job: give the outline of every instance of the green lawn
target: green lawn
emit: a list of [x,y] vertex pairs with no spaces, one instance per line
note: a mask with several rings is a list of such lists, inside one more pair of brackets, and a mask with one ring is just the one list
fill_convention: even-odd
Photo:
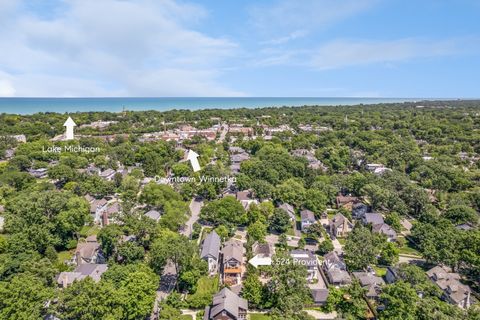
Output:
[[192,316],[190,315],[180,315],[180,319],[183,320],[193,320]]
[[374,269],[377,276],[382,277],[386,274],[387,270],[387,268],[385,268],[374,266]]
[[211,303],[211,299],[214,294],[218,291],[219,279],[218,277],[210,277],[204,276],[198,280],[197,285],[197,289],[195,293],[187,297],[187,301],[192,307],[197,308],[201,308]]
[[249,314],[250,320],[270,320],[271,318],[271,317],[265,314],[253,313],[251,314]]
[[96,225],[92,226],[83,226],[79,233],[84,237],[87,237],[93,235],[97,235],[100,230],[100,227]]
[[420,252],[411,246],[411,245],[407,240],[405,244],[403,247],[399,248],[399,252],[400,254],[404,254],[413,255],[421,257],[422,256]]
[[346,239],[344,238],[337,238],[337,239],[342,246],[344,246],[346,242]]
[[60,251],[62,252],[58,252],[58,262],[61,264],[65,263],[65,260],[69,260],[72,256],[73,255],[73,251]]

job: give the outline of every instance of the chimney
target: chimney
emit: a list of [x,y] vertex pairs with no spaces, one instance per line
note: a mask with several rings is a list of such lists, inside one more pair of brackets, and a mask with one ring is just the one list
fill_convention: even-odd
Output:
[[76,262],[77,266],[81,265],[82,264],[82,260],[80,251],[77,251],[75,254],[76,258]]
[[63,273],[62,280],[62,287],[65,288],[68,286],[68,275],[67,273]]
[[109,222],[108,216],[109,218],[108,210],[107,210],[103,213],[102,218],[103,227],[104,226],[106,226],[110,223]]

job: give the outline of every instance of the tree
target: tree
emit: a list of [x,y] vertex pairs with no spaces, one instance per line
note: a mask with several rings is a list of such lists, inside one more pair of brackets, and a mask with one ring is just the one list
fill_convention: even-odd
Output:
[[123,231],[122,231],[120,226],[116,224],[111,224],[102,228],[99,232],[97,237],[101,245],[102,251],[106,258],[108,258],[116,252],[116,248],[121,236],[123,235]]
[[246,220],[245,211],[241,203],[231,196],[228,196],[223,198],[209,202],[202,208],[201,212],[200,217],[217,225],[222,224],[238,224]]
[[310,189],[306,191],[304,206],[315,213],[318,214],[322,212],[326,209],[326,205],[328,201],[328,199],[323,192],[317,189]]
[[311,294],[306,282],[306,277],[307,273],[306,266],[294,263],[288,256],[277,256],[272,262],[272,277],[267,286],[268,294],[272,297],[273,305],[272,313],[277,316],[281,316],[288,319],[303,319],[302,314],[303,307],[311,301]]
[[332,242],[330,238],[329,237],[325,237],[325,239],[319,244],[318,249],[319,254],[323,255],[334,250],[334,247]]
[[384,301],[385,307],[380,314],[380,319],[395,319],[416,320],[416,306],[419,299],[415,290],[408,283],[401,281],[394,282],[396,283],[385,286],[382,291],[380,298]]
[[123,311],[123,319],[145,319],[149,314],[150,316],[156,297],[156,291],[158,287],[159,277],[151,270],[146,269],[135,271],[127,275],[127,276],[122,282],[116,293],[116,297]]
[[467,206],[463,205],[457,205],[451,207],[446,210],[445,215],[446,218],[452,221],[452,223],[457,224],[466,223],[470,223],[474,225],[477,225],[479,219],[479,215],[477,214],[476,210]]
[[264,242],[265,237],[267,234],[267,226],[260,221],[258,221],[248,226],[247,231],[247,233],[249,237],[252,241],[255,241]]
[[45,287],[41,280],[38,279],[32,275],[26,274],[14,275],[10,280],[0,282],[0,319],[42,319],[46,314],[45,303],[53,297],[53,291],[51,288]]
[[188,216],[190,213],[189,208],[187,203],[183,201],[172,200],[165,202],[164,207],[164,213],[160,221],[160,225],[169,229],[173,231],[178,231],[181,226],[188,220]]
[[123,243],[118,246],[118,253],[117,260],[127,264],[142,261],[145,255],[145,251],[143,247],[133,242],[129,241]]
[[385,222],[386,223],[392,227],[397,233],[401,231],[402,227],[400,217],[397,212],[391,212],[386,215]]
[[262,305],[263,299],[263,286],[259,279],[257,274],[254,272],[248,272],[245,280],[243,284],[242,297],[248,301],[251,305],[258,306]]
[[387,265],[389,266],[393,265],[398,261],[399,257],[399,250],[397,246],[397,245],[391,242],[385,242],[383,246],[380,253],[379,259],[379,263],[383,265]]
[[285,210],[278,208],[276,208],[273,215],[270,217],[269,222],[269,226],[270,230],[271,230],[278,233],[285,233],[290,227],[290,218],[288,214]]
[[275,191],[275,199],[284,203],[290,203],[299,206],[304,202],[305,198],[305,191],[304,187],[298,180],[294,179],[289,179],[282,183],[283,184],[278,185]]
[[344,318],[349,319],[365,319],[368,308],[366,303],[364,299],[364,296],[366,289],[362,288],[359,282],[356,279],[352,284],[347,287],[343,289],[343,298],[337,307],[337,311],[338,309]]
[[350,270],[359,270],[366,269],[367,266],[376,262],[376,256],[379,251],[377,245],[371,232],[367,228],[362,226],[361,224],[357,224],[351,233],[348,235],[344,249],[345,253],[345,261],[347,265]]
[[72,319],[87,320],[103,319],[109,315],[114,314],[114,309],[118,308],[118,304],[115,289],[110,283],[106,282],[95,283],[90,276],[80,281],[75,281],[73,284],[61,291],[56,309],[63,319],[74,320]]
[[193,244],[184,236],[169,230],[163,230],[158,239],[156,239],[152,246],[150,253],[150,265],[158,274],[162,273],[163,269],[170,260],[173,264],[177,275],[181,275],[185,267],[189,266],[190,260],[194,257],[194,253],[196,250]]
[[140,201],[152,206],[158,207],[163,209],[166,203],[172,201],[181,201],[182,199],[181,195],[174,190],[168,185],[162,184],[158,184],[151,182],[145,186],[142,193],[140,197]]

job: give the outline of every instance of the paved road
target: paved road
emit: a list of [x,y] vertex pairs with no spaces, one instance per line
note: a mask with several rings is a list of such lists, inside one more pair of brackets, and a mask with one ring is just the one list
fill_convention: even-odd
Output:
[[228,128],[226,125],[222,127],[225,128],[221,131],[220,136],[217,142],[217,144],[222,144],[225,139],[226,135],[228,132]]
[[189,206],[191,214],[190,218],[189,219],[186,223],[184,227],[180,232],[182,234],[188,237],[190,237],[193,231],[193,224],[198,221],[200,212],[202,207],[204,203],[200,200],[192,199]]
[[[157,295],[151,319],[158,319],[158,306],[161,301],[167,297],[174,290],[177,279],[176,271],[173,263],[169,262],[166,266],[162,274],[160,282],[160,286],[157,291]],[[191,212],[191,216],[180,233],[190,238],[193,230],[193,225],[199,218],[200,210],[203,205],[203,201],[199,201],[195,199],[192,199],[189,207]]]

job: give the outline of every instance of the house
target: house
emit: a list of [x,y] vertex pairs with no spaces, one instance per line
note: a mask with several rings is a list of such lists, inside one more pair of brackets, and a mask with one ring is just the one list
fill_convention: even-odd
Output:
[[327,289],[311,289],[312,299],[315,306],[322,306],[326,304],[328,298],[329,292],[329,290]]
[[38,179],[42,179],[47,177],[48,175],[48,169],[46,168],[41,168],[37,169],[28,169],[28,173],[34,177]]
[[121,212],[121,207],[120,203],[116,200],[114,199],[101,208],[99,212],[99,217],[101,218],[101,222],[102,226],[104,226],[108,225],[113,222],[113,218],[112,217],[120,212]]
[[208,266],[209,274],[213,275],[217,272],[219,263],[219,259],[221,239],[215,231],[213,231],[208,234],[203,242],[201,251],[200,258],[208,262]]
[[105,198],[100,199],[96,199],[86,194],[85,199],[89,202],[90,206],[90,213],[92,216],[95,223],[100,224],[101,222],[103,211],[108,202]]
[[377,233],[383,234],[387,236],[387,241],[392,242],[396,241],[397,237],[397,235],[396,231],[387,224],[386,223],[382,223],[380,224],[374,224],[372,227],[372,232]]
[[232,154],[238,154],[245,153],[245,150],[243,148],[234,146],[230,146],[229,148],[229,152]]
[[324,260],[322,266],[323,269],[329,283],[331,285],[337,286],[337,287],[351,284],[352,280],[349,274],[346,270],[346,266],[343,260],[338,256],[336,252],[330,252],[324,256]]
[[373,226],[381,224],[385,223],[384,222],[382,215],[378,213],[366,213],[362,219],[362,222],[366,225],[370,224]]
[[380,175],[379,176],[384,174],[385,173],[394,171],[392,169],[384,167],[380,167],[382,168],[377,168],[372,172],[376,175]]
[[343,270],[346,270],[346,265],[344,261],[338,255],[335,251],[325,254],[324,257],[323,265],[324,270],[335,268]]
[[155,210],[151,210],[147,212],[146,211],[145,216],[157,222],[160,220],[161,216],[160,212],[159,212]]
[[99,177],[108,181],[112,181],[116,173],[116,171],[112,169],[109,168],[99,173]]
[[279,208],[284,210],[285,211],[286,211],[289,216],[291,221],[296,221],[296,217],[294,207],[291,205],[287,203],[284,203],[280,205]]
[[74,258],[74,262],[77,266],[83,264],[100,264],[105,262],[101,249],[100,245],[97,241],[96,235],[85,238],[85,242],[78,243],[75,251]]
[[92,278],[97,283],[100,281],[102,274],[106,272],[108,268],[108,264],[81,264],[76,267],[73,272],[62,272],[58,275],[56,279],[57,283],[60,287],[65,288],[70,285],[75,281],[79,281],[87,277]]
[[226,242],[222,250],[223,282],[227,285],[236,285],[241,283],[241,279],[243,272],[243,257],[245,251],[242,242],[233,239]]
[[352,211],[353,205],[355,203],[359,202],[360,200],[356,197],[352,196],[348,196],[338,195],[336,198],[336,204],[338,209],[343,208],[348,209],[346,210]]
[[370,164],[366,164],[366,170],[372,172],[373,172],[378,169],[385,168],[385,166],[383,164],[369,163]]
[[273,245],[270,243],[259,243],[257,240],[252,246],[252,250],[253,258],[249,259],[249,263],[255,267],[262,266],[271,265],[272,263],[272,258],[275,252],[274,249]]
[[442,298],[446,301],[463,309],[469,308],[473,303],[471,296],[471,290],[469,286],[465,285],[460,282],[461,277],[458,273],[454,273],[450,268],[443,266],[437,266],[426,272],[428,277],[440,288],[443,292]]
[[206,307],[205,310],[203,320],[232,320],[247,319],[248,301],[240,297],[229,289],[228,288],[224,288],[213,296],[213,300],[211,305]]
[[466,222],[468,223],[465,223],[459,224],[455,226],[456,229],[464,231],[468,231],[474,229],[474,226],[470,223]]
[[352,205],[352,218],[355,219],[362,219],[364,216],[369,210],[368,206],[361,202],[357,202]]
[[309,210],[303,210],[300,212],[301,218],[301,230],[305,232],[308,227],[316,222],[316,220],[313,212]]
[[389,266],[387,269],[385,276],[385,280],[387,284],[390,284],[396,282],[398,278],[399,280],[398,270],[397,268]]
[[307,281],[311,282],[318,278],[317,274],[318,268],[318,262],[316,257],[310,251],[301,249],[296,249],[289,252],[294,264],[298,264],[301,265],[306,266],[307,270]]
[[377,276],[370,272],[361,272],[352,272],[353,276],[358,279],[362,287],[367,289],[366,296],[369,299],[374,299],[374,300],[378,299],[381,292],[381,287],[386,283],[382,278]]
[[335,237],[346,237],[348,233],[352,231],[353,229],[353,225],[343,214],[339,213],[337,213],[331,220],[329,224],[330,226],[330,233]]
[[252,195],[251,191],[247,190],[243,191],[240,191],[236,193],[236,199],[241,203],[245,210],[249,210],[248,209],[252,203],[257,204],[258,204],[258,201],[255,199],[253,199],[253,195]]

